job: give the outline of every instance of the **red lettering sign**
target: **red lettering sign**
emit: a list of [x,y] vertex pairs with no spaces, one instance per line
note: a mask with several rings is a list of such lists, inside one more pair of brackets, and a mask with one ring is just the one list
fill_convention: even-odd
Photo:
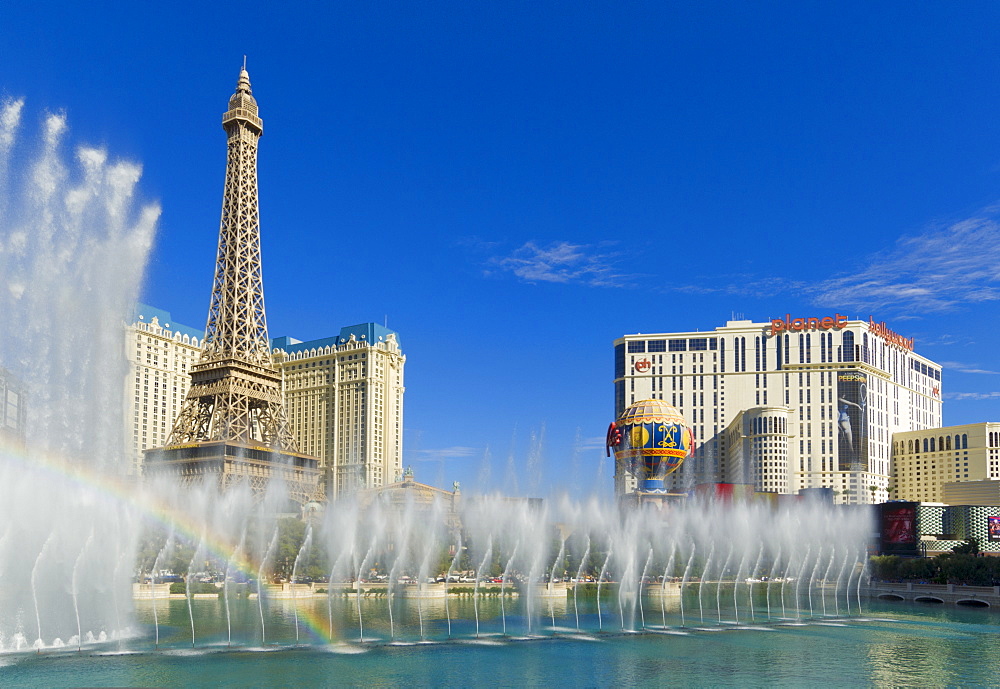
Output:
[[648,359],[643,359],[634,363],[634,367],[635,371],[641,373],[646,371],[650,369],[652,364]]
[[906,338],[890,330],[884,321],[876,324],[871,316],[869,318],[869,332],[879,336],[886,340],[889,344],[894,345],[909,351],[913,351],[914,342],[914,338]]
[[832,317],[814,318],[816,317],[791,319],[790,314],[786,314],[785,320],[777,319],[772,320],[769,335],[772,336],[784,332],[791,331],[814,330],[842,329],[847,325],[848,318],[837,313]]

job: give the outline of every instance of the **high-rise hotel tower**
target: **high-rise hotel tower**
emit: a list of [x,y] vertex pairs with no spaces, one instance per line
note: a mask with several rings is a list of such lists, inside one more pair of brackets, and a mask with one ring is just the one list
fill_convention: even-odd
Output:
[[131,323],[126,328],[126,353],[129,359],[131,374],[125,389],[128,413],[132,423],[131,430],[132,464],[128,473],[142,475],[143,451],[164,445],[186,398],[191,381],[190,369],[201,357],[201,341],[205,332],[176,323],[168,312],[142,304],[138,304]]
[[[693,456],[667,478],[667,489],[684,490],[698,483],[717,481],[750,484],[761,492],[794,493],[803,488],[831,488],[838,502],[867,503],[888,500],[892,433],[940,427],[942,418],[940,366],[913,351],[913,341],[872,320],[850,320],[839,313],[801,319],[790,315],[764,322],[736,320],[710,331],[626,335],[614,342],[615,417],[631,402],[647,398],[663,399],[674,405],[693,426],[698,446]],[[621,467],[615,467],[615,485],[618,495],[635,491],[635,480]]]
[[332,498],[365,489],[379,488],[399,480],[402,474],[402,426],[405,356],[401,353],[398,334],[374,322],[343,327],[337,336],[303,342],[287,337],[273,339],[274,360],[284,377],[285,402],[291,430],[297,438],[303,451],[320,458],[328,497]]

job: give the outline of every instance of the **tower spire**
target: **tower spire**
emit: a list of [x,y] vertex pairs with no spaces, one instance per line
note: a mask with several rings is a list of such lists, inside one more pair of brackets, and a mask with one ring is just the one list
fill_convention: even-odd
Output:
[[297,468],[285,480],[300,484],[300,497],[308,494],[318,478],[318,460],[298,454],[297,444],[288,427],[284,408],[280,373],[273,367],[266,323],[261,262],[257,172],[257,147],[264,128],[244,64],[222,120],[227,137],[227,163],[214,279],[201,358],[191,369],[192,383],[179,416],[175,422],[166,447],[155,457],[181,466],[181,472],[204,473],[204,463],[197,468],[184,460],[192,444],[213,446],[225,456],[231,451],[238,456],[249,456],[251,448],[262,455],[251,470],[224,457],[223,482],[230,480],[230,473],[263,482],[278,470],[274,463]]

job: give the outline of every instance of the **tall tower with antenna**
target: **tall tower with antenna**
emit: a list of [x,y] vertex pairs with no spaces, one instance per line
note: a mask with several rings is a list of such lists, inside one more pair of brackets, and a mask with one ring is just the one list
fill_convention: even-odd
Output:
[[146,451],[144,474],[178,473],[188,484],[214,478],[224,487],[237,483],[249,483],[255,492],[263,492],[272,479],[281,478],[293,498],[301,502],[315,498],[319,478],[318,459],[300,453],[284,412],[281,374],[273,367],[265,314],[261,260],[257,173],[257,150],[263,127],[243,59],[236,89],[221,120],[228,139],[227,164],[215,272],[202,355],[191,371],[191,385],[165,447]]

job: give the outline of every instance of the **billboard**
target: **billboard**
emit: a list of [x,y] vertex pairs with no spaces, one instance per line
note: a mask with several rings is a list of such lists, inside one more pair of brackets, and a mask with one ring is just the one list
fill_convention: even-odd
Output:
[[917,502],[890,502],[879,505],[880,511],[880,552],[884,554],[916,555],[919,541],[917,530]]
[[1000,516],[987,516],[988,536],[988,540],[991,542],[1000,542]]
[[840,471],[868,471],[868,416],[867,399],[868,395],[867,374],[856,371],[845,371],[837,374],[836,431],[837,435],[838,465]]

